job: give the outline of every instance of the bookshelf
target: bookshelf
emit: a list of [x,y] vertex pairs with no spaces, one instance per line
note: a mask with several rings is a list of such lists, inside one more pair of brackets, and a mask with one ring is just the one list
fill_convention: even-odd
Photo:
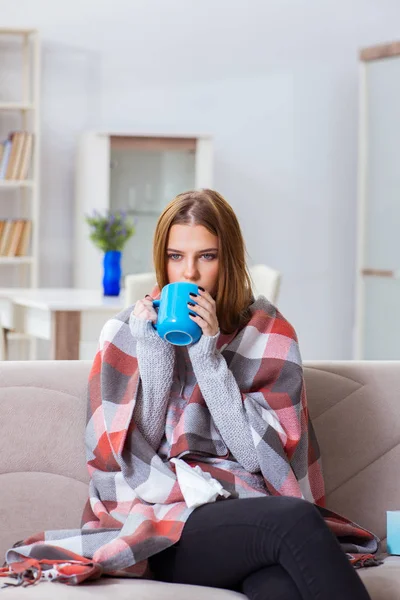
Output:
[[85,214],[91,214],[95,210],[101,212],[123,210],[135,218],[136,233],[125,245],[122,260],[122,275],[152,271],[152,244],[155,225],[163,209],[174,196],[186,190],[212,186],[213,156],[213,142],[211,137],[206,135],[173,135],[120,132],[89,132],[82,135],[78,146],[75,197],[74,287],[89,289],[101,288],[103,255],[89,240],[89,228],[85,220]]
[[[35,29],[8,29],[0,28],[0,75],[2,83],[0,91],[0,251],[0,279],[2,287],[38,287],[39,265],[39,197],[40,117],[40,45],[39,32]],[[9,153],[6,160],[4,155],[8,145]],[[6,229],[8,240],[3,237]]]

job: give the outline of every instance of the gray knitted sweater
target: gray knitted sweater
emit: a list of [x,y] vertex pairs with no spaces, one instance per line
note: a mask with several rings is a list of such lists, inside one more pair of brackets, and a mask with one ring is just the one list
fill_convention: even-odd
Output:
[[194,375],[215,426],[234,459],[248,472],[254,473],[260,470],[253,439],[238,385],[223,356],[216,347],[219,333],[212,337],[203,335],[198,342],[185,348],[176,347],[161,339],[155,331],[151,322],[139,319],[131,313],[129,326],[136,343],[136,348],[141,384],[134,411],[134,420],[146,440],[153,449],[159,449],[166,434],[166,414],[170,401],[177,401],[176,394],[171,393],[174,384],[180,389],[179,400],[184,401],[183,391],[188,382],[192,388],[194,382],[186,380],[187,369],[185,354],[189,357]]

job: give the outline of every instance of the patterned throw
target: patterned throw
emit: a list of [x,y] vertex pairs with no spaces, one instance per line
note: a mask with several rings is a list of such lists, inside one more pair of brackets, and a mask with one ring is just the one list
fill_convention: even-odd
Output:
[[[166,426],[170,434],[163,442],[160,454],[146,441],[132,417],[141,382],[139,375],[135,341],[129,329],[130,308],[107,322],[102,331],[99,347],[89,378],[86,440],[90,483],[89,499],[84,511],[81,529],[43,532],[17,544],[6,553],[6,564],[0,575],[16,577],[17,585],[27,585],[43,579],[75,584],[107,574],[129,577],[151,577],[147,558],[178,542],[185,523],[192,511],[186,504],[179,486],[172,458],[183,458],[192,467],[198,466],[221,483],[234,499],[268,494],[301,497],[316,504],[331,529],[338,537],[355,567],[379,564],[373,555],[378,549],[378,539],[371,533],[324,508],[324,487],[320,464],[318,447],[308,413],[301,361],[295,330],[264,297],[259,297],[251,307],[251,319],[243,329],[232,334],[219,336],[215,352],[221,353],[238,384],[250,426],[259,465],[259,473],[248,473],[234,458],[215,428],[208,435],[206,429],[193,435],[187,424],[193,425],[193,414],[208,410],[198,384],[194,388],[188,401],[168,410]],[[211,447],[216,448],[214,456],[199,450]],[[252,375],[244,384],[243,372]]]

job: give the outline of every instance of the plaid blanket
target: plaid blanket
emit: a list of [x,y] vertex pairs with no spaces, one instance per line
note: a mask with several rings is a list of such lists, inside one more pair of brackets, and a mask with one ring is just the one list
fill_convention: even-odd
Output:
[[[174,442],[168,449],[168,458],[162,457],[146,441],[132,418],[140,383],[135,341],[129,329],[130,307],[106,323],[101,334],[99,346],[90,374],[88,389],[88,415],[86,435],[88,466],[90,476],[89,499],[84,511],[81,530],[46,531],[17,544],[7,552],[3,575],[14,575],[23,586],[44,578],[74,584],[106,574],[136,577],[151,577],[147,558],[176,543],[192,510],[186,504],[177,479],[173,458],[185,457],[186,462],[207,472],[235,497],[259,496],[263,494],[296,496],[315,503],[356,567],[376,563],[372,555],[378,548],[378,540],[373,534],[324,508],[324,487],[318,446],[309,417],[300,355],[295,331],[274,306],[261,296],[251,307],[251,319],[244,328],[230,335],[220,334],[216,345],[238,383],[251,428],[259,464],[259,472],[251,475],[238,465],[228,450],[225,455],[206,456],[196,448],[196,437],[185,431],[185,414],[196,405],[207,408],[200,388],[196,385],[187,403],[173,408],[173,424],[167,412],[167,427],[175,427]],[[244,385],[243,371],[252,376]]]

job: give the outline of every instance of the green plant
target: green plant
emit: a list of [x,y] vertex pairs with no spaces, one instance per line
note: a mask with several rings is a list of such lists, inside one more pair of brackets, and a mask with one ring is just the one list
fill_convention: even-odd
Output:
[[96,209],[92,215],[85,215],[85,219],[90,228],[90,238],[95,245],[97,247],[104,252],[111,251],[121,251],[128,239],[134,235],[135,231],[135,224],[133,220],[127,216],[126,212],[122,211],[115,211],[117,212],[108,211],[105,216],[101,215]]

